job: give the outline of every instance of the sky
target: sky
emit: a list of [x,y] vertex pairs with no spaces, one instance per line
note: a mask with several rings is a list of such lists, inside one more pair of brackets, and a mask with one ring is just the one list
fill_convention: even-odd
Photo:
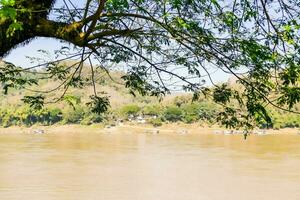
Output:
[[7,57],[5,57],[5,61],[11,62],[18,66],[24,67],[26,68],[32,66],[32,64],[28,58],[25,57],[29,56],[34,57],[39,57],[41,56],[38,50],[42,49],[47,51],[52,52],[55,50],[60,48],[61,44],[58,40],[53,39],[49,38],[38,38],[33,40],[28,44],[24,46],[18,47],[11,51]]
[[[8,56],[5,57],[4,60],[11,62],[18,66],[25,67],[30,67],[34,65],[27,57],[26,59],[27,56],[34,57],[41,57],[41,54],[37,51],[41,49],[54,53],[54,50],[58,50],[62,45],[62,44],[59,40],[48,38],[36,38],[27,44],[23,46],[18,47],[11,51]],[[218,71],[212,75],[212,77],[215,83],[217,83],[227,81],[229,77],[231,76],[221,71]],[[75,4],[76,5],[80,5],[83,1],[75,0],[71,2]],[[58,0],[55,6],[55,7],[59,7],[62,5],[62,1]],[[209,84],[209,82],[207,79],[207,83]]]
[[[6,56],[4,60],[13,63],[18,66],[25,67],[25,68],[30,67],[34,65],[27,57],[27,56],[34,57],[42,57],[42,54],[37,51],[42,49],[47,51],[53,54],[54,50],[58,49],[62,46],[61,42],[55,39],[47,38],[37,38],[35,39],[34,39],[29,43],[24,46],[18,47],[11,51],[7,57]],[[226,82],[230,77],[230,75],[226,74],[225,73],[221,71],[216,71],[212,76],[213,79],[215,83]],[[210,85],[209,80],[206,80],[207,84]]]

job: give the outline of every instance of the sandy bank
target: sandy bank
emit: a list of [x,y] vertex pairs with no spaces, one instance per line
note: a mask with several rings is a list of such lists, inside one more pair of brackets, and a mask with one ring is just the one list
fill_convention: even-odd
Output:
[[[98,124],[88,126],[80,125],[64,125],[42,126],[22,127],[16,126],[5,128],[0,128],[0,134],[19,133],[29,134],[34,133],[40,134],[45,133],[51,133],[55,134],[64,133],[123,133],[136,133],[159,134],[223,134],[225,129],[218,127],[203,127],[196,124],[165,124],[159,127],[154,127],[150,125],[132,124],[123,124],[116,126],[108,127]],[[286,129],[275,130],[271,129],[264,132],[267,134],[299,134],[299,130],[295,128],[284,128]]]

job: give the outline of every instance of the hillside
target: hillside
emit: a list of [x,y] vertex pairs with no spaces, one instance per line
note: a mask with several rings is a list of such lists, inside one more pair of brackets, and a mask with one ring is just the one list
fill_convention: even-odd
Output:
[[[84,66],[81,72],[83,79],[87,81],[82,83],[82,87],[69,87],[65,96],[76,100],[71,103],[65,100],[54,102],[57,99],[64,93],[65,88],[61,87],[53,92],[47,93],[42,92],[49,91],[61,84],[60,80],[56,78],[44,78],[45,69],[40,69],[26,74],[26,78],[39,78],[38,84],[23,88],[15,88],[9,89],[8,94],[0,93],[0,125],[6,127],[14,125],[23,125],[30,126],[35,124],[48,125],[57,123],[66,124],[87,124],[98,123],[113,124],[118,121],[122,120],[129,121],[138,121],[144,123],[149,123],[155,126],[159,126],[165,123],[169,123],[180,122],[189,124],[194,123],[205,125],[209,125],[218,124],[217,118],[223,108],[212,102],[212,100],[201,98],[196,102],[192,102],[192,95],[187,93],[178,93],[165,96],[161,101],[156,97],[142,96],[138,94],[132,95],[129,89],[125,88],[123,79],[121,77],[125,74],[119,71],[110,71],[108,77],[107,72],[99,68],[95,71],[95,85],[98,92],[105,96],[109,97],[110,105],[108,112],[98,115],[90,112],[86,104],[89,100],[89,96],[94,94],[93,85],[89,79],[91,72],[88,66]],[[273,119],[273,128],[300,127],[300,115],[289,113],[268,106],[268,111],[271,115]],[[46,96],[46,101],[53,102],[46,104],[42,110],[35,110],[22,102],[23,96],[41,94]],[[229,79],[228,83],[231,88],[241,89],[234,79]],[[76,61],[69,61],[61,64],[65,67],[70,66]],[[262,123],[257,126],[264,126]],[[296,109],[300,108],[297,104]],[[141,121],[140,117],[144,118]]]

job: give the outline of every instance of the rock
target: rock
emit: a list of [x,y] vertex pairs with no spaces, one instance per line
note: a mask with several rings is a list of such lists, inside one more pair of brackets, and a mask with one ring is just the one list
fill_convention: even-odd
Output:
[[230,135],[233,134],[233,130],[225,130],[222,132],[226,135]]
[[216,134],[222,134],[222,131],[220,130],[213,130],[213,133]]
[[254,130],[253,133],[259,135],[265,135],[266,133],[266,131],[264,130]]
[[157,129],[153,130],[147,130],[143,133],[150,134],[159,134],[159,130]]
[[185,129],[178,131],[178,134],[180,134],[184,135],[188,133],[189,132]]
[[36,134],[44,134],[45,132],[46,131],[39,129],[33,130],[33,133]]

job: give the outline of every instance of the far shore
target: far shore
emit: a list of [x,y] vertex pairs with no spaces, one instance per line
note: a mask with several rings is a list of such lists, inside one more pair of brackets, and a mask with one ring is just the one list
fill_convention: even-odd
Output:
[[[78,125],[74,124],[70,125],[62,125],[40,126],[36,125],[29,127],[19,126],[15,126],[4,128],[0,128],[0,134],[18,133],[31,134],[37,133],[38,134],[51,133],[55,134],[64,133],[118,133],[135,133],[158,134],[219,134],[230,133],[230,130],[222,128],[215,126],[211,127],[205,126],[201,126],[197,124],[172,124],[165,124],[156,128],[151,125],[143,124],[122,124],[115,126],[105,126],[101,124],[85,125]],[[295,135],[300,133],[299,128],[286,128],[278,130],[270,129],[263,130],[263,134],[291,134]],[[257,131],[262,131],[261,129]]]

